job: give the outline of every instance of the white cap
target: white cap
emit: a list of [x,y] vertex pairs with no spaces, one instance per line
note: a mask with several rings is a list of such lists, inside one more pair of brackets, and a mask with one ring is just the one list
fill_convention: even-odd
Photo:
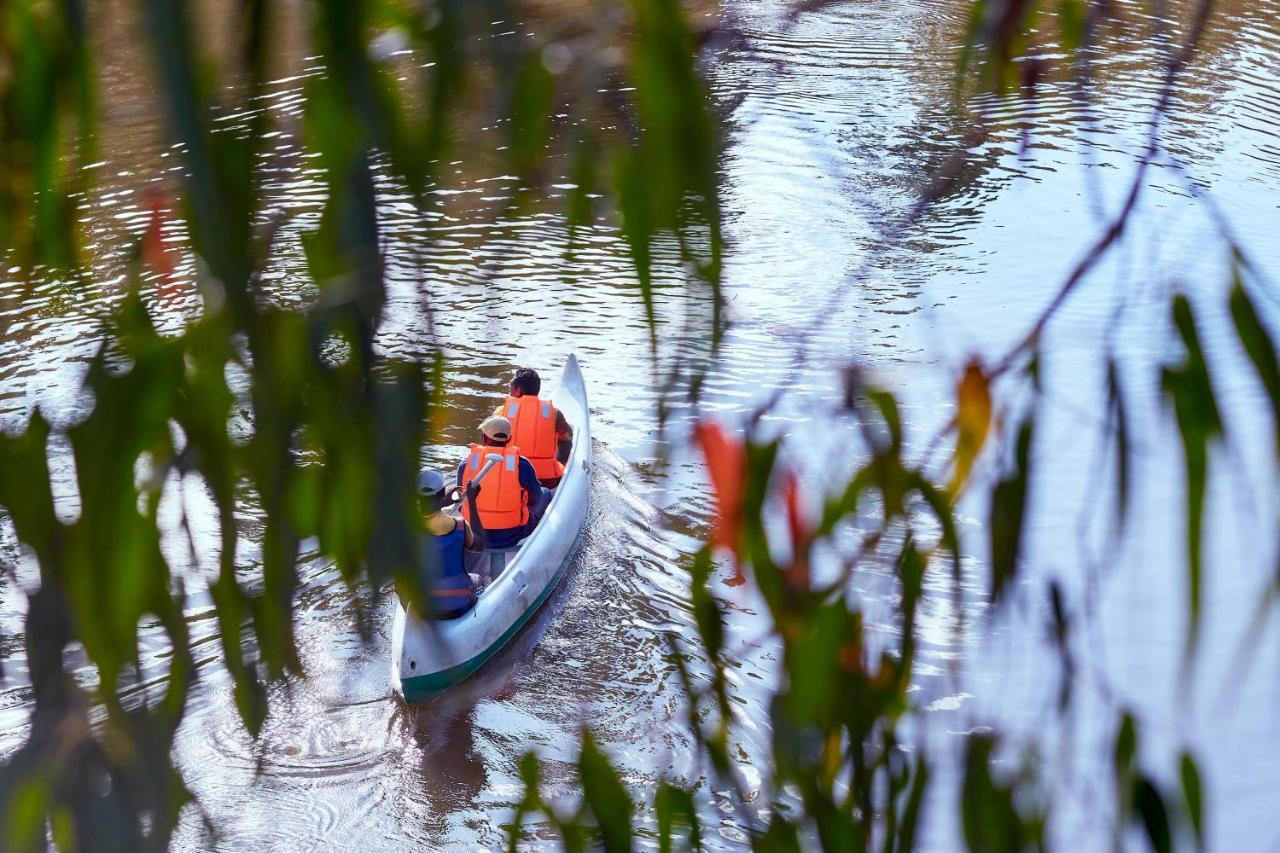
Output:
[[511,422],[506,418],[500,415],[493,415],[486,419],[480,426],[481,433],[492,440],[496,440],[505,441],[510,439],[512,430]]
[[438,495],[445,490],[446,484],[444,475],[435,469],[427,468],[421,470],[418,476],[417,485],[419,494],[425,496]]

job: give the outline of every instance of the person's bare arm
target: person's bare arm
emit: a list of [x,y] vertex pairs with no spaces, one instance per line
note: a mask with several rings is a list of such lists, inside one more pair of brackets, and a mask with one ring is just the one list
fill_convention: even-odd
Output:
[[470,523],[464,522],[466,529],[464,536],[464,546],[472,550],[483,550],[486,546],[487,539],[485,530],[476,504],[476,500],[481,488],[480,484],[472,482],[467,485],[465,498],[468,504]]
[[573,433],[572,427],[568,423],[561,411],[557,410],[556,426],[557,440],[557,459],[562,464],[567,462],[572,447]]

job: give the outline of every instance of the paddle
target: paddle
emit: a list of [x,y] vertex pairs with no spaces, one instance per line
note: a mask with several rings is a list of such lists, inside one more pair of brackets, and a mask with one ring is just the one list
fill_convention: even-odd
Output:
[[491,457],[482,468],[477,476],[473,478],[470,482],[478,485],[495,465],[496,466],[501,461],[500,457],[496,456]]
[[[498,457],[494,456],[488,460],[477,475],[468,482],[478,485],[485,478],[491,469],[501,461]],[[463,500],[464,494],[463,490],[456,487],[452,490],[455,496],[450,503],[458,504]]]
[[[493,455],[486,463],[475,477],[465,484],[466,496],[468,503],[470,522],[475,539],[474,546],[477,550],[484,550],[487,543],[487,535],[481,520],[479,511],[475,502],[475,497],[479,491],[479,484],[494,466],[501,462],[501,457]],[[459,502],[464,495],[459,494]]]

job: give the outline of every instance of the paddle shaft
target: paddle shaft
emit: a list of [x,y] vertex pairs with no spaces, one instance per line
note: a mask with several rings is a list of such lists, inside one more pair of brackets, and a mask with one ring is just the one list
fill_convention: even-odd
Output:
[[[493,467],[499,463],[499,459],[489,459],[486,463],[475,477],[468,482],[472,483],[479,484],[485,477]],[[457,490],[457,503],[460,504],[464,503],[466,499],[466,483],[462,488]]]
[[499,463],[499,459],[490,459],[482,468],[478,474],[469,482],[479,484],[494,466]]

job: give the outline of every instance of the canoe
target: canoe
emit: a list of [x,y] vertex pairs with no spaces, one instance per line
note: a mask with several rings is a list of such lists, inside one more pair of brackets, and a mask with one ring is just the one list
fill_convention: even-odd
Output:
[[510,642],[551,594],[564,574],[585,522],[592,462],[589,419],[585,385],[576,357],[570,354],[551,398],[574,430],[573,446],[562,479],[534,532],[513,549],[486,551],[491,567],[489,585],[481,592],[475,605],[460,618],[429,622],[415,613],[407,613],[398,600],[392,627],[392,683],[409,703],[425,699],[467,679]]

